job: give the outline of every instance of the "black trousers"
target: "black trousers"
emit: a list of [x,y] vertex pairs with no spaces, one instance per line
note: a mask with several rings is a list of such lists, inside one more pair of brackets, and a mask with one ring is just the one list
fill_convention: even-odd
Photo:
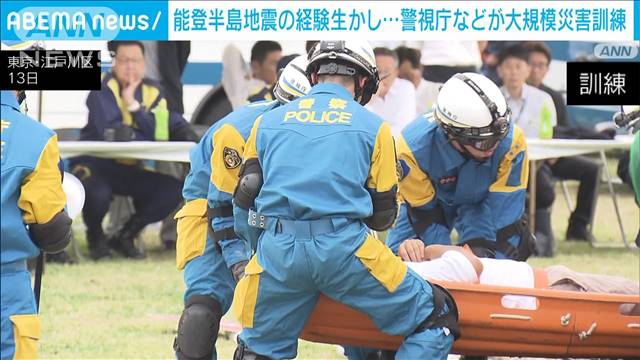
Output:
[[574,156],[557,159],[556,163],[552,165],[545,163],[539,167],[536,179],[536,208],[546,208],[550,207],[555,199],[555,179],[570,180],[577,180],[580,182],[575,210],[572,213],[570,221],[578,226],[586,226],[590,221],[595,208],[601,165],[597,162],[587,157],[581,156]]
[[135,166],[124,165],[113,160],[88,157],[81,157],[72,162],[73,172],[79,177],[85,188],[86,196],[85,205],[83,209],[83,219],[89,231],[94,231],[101,228],[101,223],[108,211],[113,194],[131,196],[136,210],[136,215],[140,217],[143,223],[147,224],[161,220],[174,210],[182,199],[181,192],[182,185],[180,181],[170,176],[141,169]]

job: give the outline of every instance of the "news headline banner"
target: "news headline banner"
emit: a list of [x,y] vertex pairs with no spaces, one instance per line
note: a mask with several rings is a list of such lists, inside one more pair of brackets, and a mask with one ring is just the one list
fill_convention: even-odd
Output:
[[475,1],[471,2],[417,1],[406,2],[388,1],[319,1],[313,2],[291,1],[266,2],[260,1],[98,1],[86,2],[64,1],[4,1],[2,8],[2,38],[8,40],[210,40],[220,39],[247,40],[271,39],[300,40],[334,38],[347,39],[406,40],[442,40],[445,34],[447,40],[565,40],[620,41],[640,40],[640,1]]

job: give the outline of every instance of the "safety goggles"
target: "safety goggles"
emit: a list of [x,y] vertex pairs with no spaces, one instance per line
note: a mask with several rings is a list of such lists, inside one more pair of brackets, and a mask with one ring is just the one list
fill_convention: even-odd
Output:
[[470,146],[477,150],[482,151],[487,151],[492,149],[496,147],[499,142],[504,138],[502,137],[491,137],[486,139],[482,140],[471,138],[456,138],[455,140],[459,142],[461,145],[465,145]]

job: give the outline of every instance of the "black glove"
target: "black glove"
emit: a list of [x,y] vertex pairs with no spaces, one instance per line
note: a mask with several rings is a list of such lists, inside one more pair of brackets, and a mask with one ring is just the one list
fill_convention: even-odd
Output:
[[238,282],[244,277],[245,273],[245,268],[248,263],[248,261],[244,260],[246,261],[241,261],[233,265],[232,265],[231,269],[232,275],[235,281]]

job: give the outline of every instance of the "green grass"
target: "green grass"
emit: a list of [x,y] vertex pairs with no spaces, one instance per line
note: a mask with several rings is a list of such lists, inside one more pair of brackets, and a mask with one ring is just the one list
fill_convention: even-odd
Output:
[[[175,269],[174,253],[163,252],[155,231],[151,229],[144,234],[149,257],[141,262],[117,259],[95,263],[87,259],[74,266],[47,265],[43,283],[41,311],[42,333],[40,352],[42,358],[76,359],[81,358],[137,358],[169,359],[173,357],[172,345],[178,318],[182,310],[182,294],[184,290],[182,274]],[[546,266],[552,264],[564,264],[576,270],[623,276],[636,280],[640,279],[640,262],[637,250],[592,248],[588,244],[564,242],[564,237],[569,213],[559,190],[553,213],[554,218],[553,225],[558,243],[557,257],[550,259],[531,259],[530,263],[536,266]],[[606,193],[602,193],[598,203],[594,234],[605,244],[622,244],[610,199]],[[619,187],[619,196],[627,237],[633,240],[638,230],[639,214],[630,193]],[[335,346],[300,341],[299,359],[330,359],[343,357]],[[230,359],[235,348],[234,340],[219,338],[218,351],[220,359]],[[77,226],[76,232],[82,253],[87,253],[81,225]],[[575,193],[575,187],[571,185],[570,190]]]

